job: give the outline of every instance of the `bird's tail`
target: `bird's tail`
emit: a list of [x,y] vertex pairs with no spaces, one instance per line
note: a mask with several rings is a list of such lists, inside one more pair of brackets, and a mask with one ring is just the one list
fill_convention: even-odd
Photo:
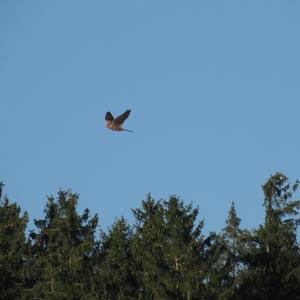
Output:
[[123,129],[123,131],[125,131],[133,133],[134,131],[129,130],[127,129]]

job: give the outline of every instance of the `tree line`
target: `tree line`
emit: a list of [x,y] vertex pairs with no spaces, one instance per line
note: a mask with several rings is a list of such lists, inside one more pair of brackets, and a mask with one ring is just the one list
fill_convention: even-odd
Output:
[[172,196],[165,200],[155,200],[149,194],[139,207],[132,210],[134,215],[134,224],[130,225],[124,217],[118,218],[106,233],[100,229],[98,217],[85,208],[82,214],[77,213],[78,194],[67,191],[59,191],[57,197],[48,196],[43,218],[34,220],[35,229],[26,234],[26,227],[29,221],[27,212],[22,214],[19,206],[11,201],[3,193],[3,182],[0,187],[0,299],[47,299],[162,300],[170,300],[259,299],[300,299],[300,249],[297,239],[297,227],[300,223],[299,218],[300,201],[294,199],[299,182],[291,183],[285,175],[276,172],[263,186],[265,217],[263,224],[252,230],[240,228],[240,220],[233,201],[221,232],[203,233],[204,220],[198,220],[198,208],[184,202],[176,196]]

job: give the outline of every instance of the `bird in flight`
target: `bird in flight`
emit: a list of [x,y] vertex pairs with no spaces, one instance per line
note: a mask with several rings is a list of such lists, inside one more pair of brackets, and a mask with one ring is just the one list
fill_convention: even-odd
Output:
[[113,116],[111,113],[112,112],[107,112],[105,116],[106,126],[108,128],[115,131],[124,131],[133,132],[133,131],[125,129],[122,126],[123,122],[127,119],[131,111],[132,110],[126,110],[124,113],[115,118]]

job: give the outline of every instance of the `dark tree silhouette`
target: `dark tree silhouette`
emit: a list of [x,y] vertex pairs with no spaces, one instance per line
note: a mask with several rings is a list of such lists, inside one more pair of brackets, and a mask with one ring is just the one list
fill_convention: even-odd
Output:
[[300,299],[300,250],[297,238],[297,227],[299,223],[300,201],[293,198],[300,182],[291,184],[286,176],[277,172],[263,185],[265,216],[264,223],[255,229],[249,230],[240,228],[241,220],[238,215],[233,201],[223,229],[220,233],[211,232],[205,236],[203,232],[204,220],[198,220],[199,209],[187,204],[175,195],[159,202],[148,195],[139,208],[133,209],[135,221],[133,227],[122,217],[116,220],[106,233],[100,228],[100,234],[97,240],[98,215],[91,216],[87,208],[81,215],[77,211],[78,195],[69,191],[60,191],[57,198],[48,197],[43,218],[34,221],[35,227],[26,238],[25,232],[28,219],[26,211],[22,216],[20,207],[15,203],[11,203],[3,193],[4,183],[0,183],[0,299],[50,299],[157,300],[223,300],[255,299],[259,300]]

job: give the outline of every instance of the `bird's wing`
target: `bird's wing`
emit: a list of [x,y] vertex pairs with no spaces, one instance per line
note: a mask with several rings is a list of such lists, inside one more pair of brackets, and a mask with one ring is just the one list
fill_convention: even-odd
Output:
[[109,123],[113,122],[114,118],[112,114],[109,112],[107,112],[105,116],[105,121]]
[[127,119],[129,115],[131,110],[128,110],[126,111],[122,114],[116,118],[114,120],[114,124],[119,125],[120,125]]

